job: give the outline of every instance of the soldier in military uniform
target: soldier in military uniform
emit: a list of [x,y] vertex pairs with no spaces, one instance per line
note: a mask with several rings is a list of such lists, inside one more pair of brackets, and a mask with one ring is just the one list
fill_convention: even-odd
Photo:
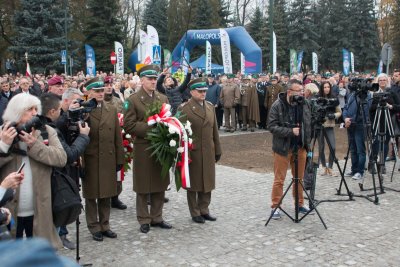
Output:
[[[169,177],[161,178],[161,165],[151,155],[152,151],[148,149],[150,145],[150,141],[146,140],[147,133],[154,127],[147,124],[146,112],[150,105],[157,101],[163,103],[169,103],[166,96],[156,91],[157,76],[158,76],[157,66],[153,65],[148,65],[141,68],[138,73],[141,80],[142,86],[140,90],[129,97],[124,104],[124,127],[125,131],[135,137],[134,142],[134,160],[133,169],[134,173],[133,178],[133,189],[136,193],[136,211],[137,219],[140,225],[140,232],[147,233],[150,229],[150,225],[154,227],[159,227],[163,229],[169,229],[173,227],[163,220],[162,213],[164,202],[165,191],[169,183]],[[147,198],[150,193],[150,211],[147,204]]]
[[272,84],[271,85],[267,87],[267,92],[266,97],[264,102],[264,106],[268,113],[272,105],[278,98],[279,93],[284,92],[286,92],[285,91],[282,86],[278,83],[278,80],[276,76],[273,76],[271,79]]
[[[120,98],[113,95],[113,78],[110,76],[106,76],[104,79],[104,101],[108,104],[112,105],[116,108],[118,113],[122,113],[123,102]],[[124,210],[128,207],[117,197],[121,194],[122,190],[122,181],[117,181],[117,195],[112,197],[111,200],[111,206],[112,208],[116,208],[122,210]]]
[[255,84],[250,82],[250,78],[244,77],[242,80],[240,91],[241,93],[241,113],[243,125],[242,131],[247,131],[247,125],[249,125],[251,132],[254,132],[256,124],[260,121],[259,112],[259,108],[257,92]]
[[104,236],[111,238],[116,238],[117,234],[110,230],[109,222],[110,212],[110,198],[116,195],[117,191],[117,170],[122,168],[124,158],[120,125],[118,120],[116,107],[104,103],[104,83],[101,77],[97,77],[88,81],[85,86],[91,98],[95,98],[98,103],[97,108],[93,109],[89,116],[89,125],[91,129],[89,134],[90,142],[84,153],[84,158],[85,176],[82,180],[83,188],[83,195],[86,200],[86,217],[87,225],[95,241],[102,241]]
[[221,149],[218,131],[218,126],[215,113],[215,109],[213,104],[205,100],[207,89],[207,80],[204,78],[198,78],[191,81],[188,85],[192,97],[188,102],[181,105],[179,109],[182,113],[182,121],[190,121],[194,136],[197,137],[193,140],[195,149],[190,152],[191,162],[189,166],[190,182],[191,187],[187,189],[187,197],[190,213],[193,221],[197,223],[204,223],[206,219],[207,221],[215,221],[216,217],[212,216],[209,211],[209,206],[211,199],[211,192],[215,187],[215,163],[221,158]]
[[258,81],[259,76],[257,74],[253,74],[252,77],[252,81],[256,83],[257,95],[258,95],[259,111],[260,122],[259,123],[259,129],[266,129],[267,113],[266,108],[265,110],[264,104],[267,92],[267,87],[269,84],[266,80],[266,75],[264,74],[260,74],[262,75],[260,81]]
[[239,104],[240,100],[240,90],[238,86],[233,82],[234,74],[228,74],[228,80],[223,86],[221,91],[220,100],[222,104],[224,109],[224,113],[225,127],[226,127],[225,132],[229,132],[229,131],[233,133],[236,129],[236,118],[235,107]]

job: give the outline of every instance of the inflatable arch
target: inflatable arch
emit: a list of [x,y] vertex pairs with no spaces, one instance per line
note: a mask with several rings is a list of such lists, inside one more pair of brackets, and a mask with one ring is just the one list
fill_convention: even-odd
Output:
[[[231,42],[242,52],[245,57],[245,73],[258,73],[262,72],[262,54],[261,49],[255,42],[245,29],[246,28],[239,26],[241,27],[233,27],[225,29],[229,36]],[[182,50],[185,45],[185,59],[190,62],[188,56],[194,47],[200,45],[205,45],[207,40],[212,45],[220,45],[220,29],[206,29],[204,30],[189,30],[181,39],[175,48],[172,53],[172,63],[174,70],[182,64]]]

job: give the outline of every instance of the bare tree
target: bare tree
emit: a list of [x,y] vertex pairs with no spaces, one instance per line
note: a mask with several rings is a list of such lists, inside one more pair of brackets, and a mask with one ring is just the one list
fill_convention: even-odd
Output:
[[133,50],[137,45],[139,41],[138,38],[142,14],[142,8],[145,4],[145,0],[120,0],[120,17],[122,21],[123,25],[123,32],[126,39],[125,40],[126,45],[131,47]]

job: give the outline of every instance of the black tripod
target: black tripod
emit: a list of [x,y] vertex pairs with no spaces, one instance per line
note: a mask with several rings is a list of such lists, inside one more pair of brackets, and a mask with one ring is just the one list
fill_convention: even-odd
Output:
[[[391,174],[391,183],[393,180],[393,175],[396,164],[398,157],[397,146],[394,140],[395,136],[393,126],[391,119],[390,114],[386,101],[380,101],[376,111],[373,125],[374,133],[374,140],[378,140],[378,152],[372,149],[373,153],[378,155],[374,155],[375,159],[379,154],[378,169],[378,176],[383,184],[382,171],[385,167],[385,155],[384,151],[388,135],[393,144],[394,148],[395,158],[396,160],[393,166]],[[384,188],[392,191],[400,192],[400,190],[398,190],[383,186]]]
[[[354,97],[353,101],[356,101],[357,107],[355,121],[351,123],[357,123],[358,116],[361,115],[362,121],[363,135],[368,144],[367,147],[366,155],[372,155],[370,152],[372,147],[371,124],[369,119],[366,115],[364,110],[368,105],[368,101],[367,99],[368,93],[361,90],[354,93]],[[379,200],[378,195],[385,193],[383,188],[381,176],[379,171],[378,175],[380,186],[380,192],[377,192],[377,188],[376,184],[375,175],[372,171],[372,181],[373,187],[370,189],[363,189],[363,180],[359,182],[359,186],[361,191],[373,190],[373,194],[369,194],[361,195],[353,194],[354,197],[360,197],[365,198],[375,204],[379,204]],[[374,168],[378,169],[376,158],[375,156],[369,159],[370,168]],[[345,159],[344,172],[345,172],[349,155],[351,143],[350,145],[350,141]],[[339,192],[340,192],[343,182],[342,180],[339,187]],[[350,127],[357,127],[355,126],[351,125]],[[355,140],[352,141],[355,142]]]
[[[308,193],[305,189],[303,184],[298,175],[298,157],[300,137],[296,136],[295,135],[294,140],[295,144],[292,153],[294,157],[294,166],[295,170],[294,172],[294,176],[288,187],[287,187],[278,204],[271,213],[271,214],[266,223],[265,226],[267,226],[276,210],[279,209],[290,218],[293,222],[297,223],[301,222],[307,215],[309,215],[314,209],[326,230],[327,227],[315,205],[311,206],[309,211],[300,218],[299,217],[299,195],[298,188],[300,184],[302,190],[303,190],[309,199],[311,199]],[[295,208],[295,216],[293,217],[286,212],[281,206],[283,200],[292,186],[294,186]],[[295,107],[295,119],[296,123],[291,127],[299,127],[296,125],[300,125],[300,122],[298,108],[298,104]]]
[[313,198],[309,199],[310,201],[310,205],[319,205],[320,203],[327,202],[350,201],[354,200],[353,198],[353,194],[350,190],[344,177],[344,172],[341,168],[338,160],[335,154],[335,151],[328,137],[324,126],[320,123],[314,127],[314,138],[312,148],[312,155],[314,155],[314,151],[317,138],[324,138],[327,143],[329,148],[330,154],[339,171],[341,178],[341,184],[344,183],[347,194],[341,194],[341,187],[335,191],[337,191],[336,195],[344,195],[350,197],[347,199],[332,199],[322,200],[318,201],[314,199],[315,194],[316,182],[316,170],[318,166],[317,162],[312,164],[314,165],[313,172],[314,170],[313,176],[313,180],[312,187],[310,191],[310,196]]

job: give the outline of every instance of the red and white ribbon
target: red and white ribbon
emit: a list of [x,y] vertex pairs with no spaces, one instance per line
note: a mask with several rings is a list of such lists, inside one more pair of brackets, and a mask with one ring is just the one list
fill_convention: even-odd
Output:
[[[149,117],[147,120],[149,126],[153,125],[157,123],[161,123],[170,128],[176,133],[178,134],[180,147],[183,147],[183,151],[181,154],[181,160],[175,166],[171,166],[174,170],[177,165],[180,169],[182,188],[190,188],[189,162],[190,161],[188,153],[189,149],[189,139],[186,131],[182,123],[175,117],[171,117],[171,113],[170,111],[171,107],[169,104],[163,103],[161,109],[159,113]],[[176,157],[180,156],[178,151]]]

